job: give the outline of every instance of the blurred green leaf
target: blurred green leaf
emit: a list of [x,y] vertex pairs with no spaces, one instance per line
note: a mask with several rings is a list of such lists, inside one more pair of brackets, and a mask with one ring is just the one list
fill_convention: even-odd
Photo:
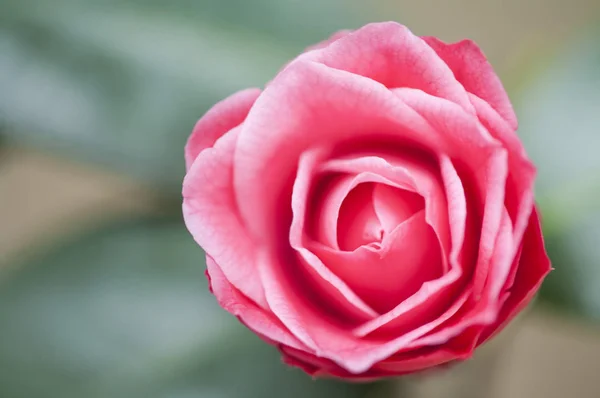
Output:
[[538,167],[537,197],[542,210],[544,229],[549,253],[556,269],[547,279],[542,289],[541,299],[561,308],[600,321],[600,204],[600,158],[597,153],[600,148],[600,59],[599,33],[595,32],[574,42],[529,85],[518,102],[517,109],[520,121],[520,133],[530,155]]
[[82,237],[55,251],[43,254],[29,264],[14,267],[0,282],[0,396],[9,398],[96,398],[209,397],[254,398],[276,397],[305,398],[363,397],[370,386],[346,384],[330,381],[314,380],[300,371],[282,365],[276,349],[261,341],[218,306],[208,289],[204,274],[203,254],[180,223],[151,221],[125,224]]
[[178,191],[183,171],[183,146],[196,120],[217,101],[242,88],[262,85],[272,78],[285,62],[314,41],[323,39],[338,28],[348,27],[352,20],[348,7],[339,0],[316,1],[224,1],[218,0],[188,1],[103,0],[95,2],[79,0],[6,0],[0,19],[0,113],[10,128],[8,132],[12,140],[76,154],[82,159],[98,162],[152,182],[158,182]]

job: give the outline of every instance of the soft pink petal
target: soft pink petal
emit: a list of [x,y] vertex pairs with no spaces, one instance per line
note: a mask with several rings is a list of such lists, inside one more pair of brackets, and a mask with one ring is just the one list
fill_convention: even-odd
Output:
[[510,286],[508,291],[510,294],[494,324],[487,328],[485,332],[481,335],[479,342],[481,344],[503,329],[522,309],[526,307],[535,295],[544,279],[552,269],[550,261],[545,250],[542,232],[538,215],[535,208],[530,217],[528,226],[523,237],[521,257],[516,272],[513,283]]
[[515,235],[515,247],[517,247],[528,224],[529,217],[533,207],[533,192],[536,169],[526,154],[522,144],[514,131],[489,104],[477,97],[471,95],[471,100],[482,124],[493,136],[501,142],[508,151],[509,174],[506,189],[506,205],[514,225]]
[[338,241],[340,249],[346,251],[351,251],[364,245],[374,244],[378,245],[383,238],[384,230],[373,206],[373,198],[374,184],[369,183],[359,185],[352,190],[345,199],[340,209],[338,221]]
[[448,324],[444,325],[434,332],[412,342],[409,347],[418,347],[442,344],[464,332],[468,328],[475,326],[490,325],[496,321],[502,303],[502,288],[505,284],[510,272],[513,256],[512,243],[513,233],[511,220],[506,209],[502,218],[501,227],[496,240],[496,244],[487,282],[480,297],[476,297],[474,303],[470,308],[466,308]]
[[247,234],[240,220],[232,185],[232,165],[233,155],[239,131],[239,126],[219,139],[213,148],[206,149],[200,153],[185,177],[183,184],[183,215],[187,227],[198,244],[218,263],[227,279],[239,290],[263,308],[267,308],[262,286],[258,280],[255,259],[255,246]]
[[185,149],[185,154],[186,170],[188,170],[200,152],[213,146],[216,140],[235,127],[242,123],[246,117],[250,109],[260,94],[260,89],[246,89],[236,93],[216,104],[197,122],[187,142]]
[[[488,275],[488,272],[496,246],[503,213],[506,209],[504,204],[506,181],[508,170],[506,151],[498,151],[492,157],[489,162],[483,178],[487,183],[483,218],[481,228],[478,257],[473,284],[473,292],[476,298],[481,294]],[[514,252],[511,248],[511,257]]]
[[307,235],[315,240],[324,244],[334,249],[339,249],[338,240],[338,220],[341,206],[350,191],[356,187],[360,182],[354,175],[348,174],[332,174],[321,177],[318,193],[315,193],[314,200],[316,203],[312,219],[308,221],[311,226],[310,231]]
[[406,27],[394,22],[370,24],[346,35],[319,51],[305,54],[304,58],[314,60],[334,68],[343,70],[373,79],[389,88],[406,87],[416,88],[430,94],[450,100],[458,104],[470,113],[474,113],[473,109],[463,88],[456,80],[448,65],[435,53],[427,43],[413,33]]
[[440,134],[449,136],[457,144],[456,151],[447,151],[446,155],[459,158],[470,165],[475,165],[487,156],[489,152],[501,147],[500,143],[485,129],[481,125],[475,115],[466,112],[453,102],[434,96],[417,89],[405,87],[390,90],[402,101],[426,119],[429,124]]
[[396,227],[416,213],[424,209],[425,206],[423,197],[407,190],[394,188],[386,184],[378,184],[374,186],[373,199],[373,205],[375,213],[380,222],[385,234],[390,234]]
[[333,272],[328,268],[313,254],[304,247],[304,230],[311,185],[319,164],[322,160],[323,154],[319,151],[308,151],[301,156],[297,174],[294,184],[292,198],[292,204],[293,218],[289,235],[289,243],[301,256],[300,265],[304,267],[312,282],[317,285],[321,293],[325,294],[331,302],[335,302],[337,306],[362,320],[369,319],[378,314],[366,304]]
[[487,60],[485,56],[476,43],[470,40],[464,40],[456,43],[450,44],[445,43],[434,37],[423,37],[423,40],[429,44],[436,52],[441,59],[446,63],[453,72],[455,77],[463,86],[467,91],[482,99],[491,105],[499,115],[507,121],[514,131],[517,129],[517,119],[509,99],[500,80]]
[[246,326],[261,336],[271,341],[286,345],[301,350],[308,350],[308,348],[295,338],[291,334],[279,320],[270,313],[259,307],[237,290],[227,279],[220,268],[209,255],[206,260],[211,290],[219,303],[223,308],[240,319]]
[[410,296],[418,290],[424,282],[438,278],[442,274],[443,268],[436,236],[426,222],[424,212],[421,211],[401,224],[389,235],[385,239],[382,245],[385,249],[384,253],[369,247],[361,247],[352,252],[337,252],[320,245],[314,245],[308,246],[327,266],[335,274],[345,281],[354,292],[380,313],[385,313]]
[[[360,174],[368,174],[380,177],[376,181],[392,181],[394,186],[400,189],[416,192],[416,182],[410,172],[402,165],[390,164],[389,157],[384,154],[362,152],[351,156],[335,158],[327,161],[321,166],[321,172],[332,173],[346,173],[353,176]],[[417,163],[414,160],[412,164]]]
[[[369,186],[374,182],[375,187],[384,186],[389,183],[397,187],[402,187],[402,191],[408,190],[413,192],[412,181],[408,176],[401,177],[392,182],[372,172],[356,169],[345,171],[342,165],[345,161],[331,160],[326,162],[320,170],[321,174],[319,177],[321,181],[317,182],[318,189],[316,189],[313,199],[316,204],[308,223],[310,227],[306,235],[334,249],[339,249],[338,240],[338,231],[341,207],[351,192],[362,184],[367,185],[362,189],[370,189]],[[381,219],[376,212],[379,224],[382,223]],[[373,206],[375,206],[376,197],[373,197]],[[404,177],[403,183],[398,181]],[[380,207],[385,205],[379,203]],[[387,219],[383,222],[389,223]]]

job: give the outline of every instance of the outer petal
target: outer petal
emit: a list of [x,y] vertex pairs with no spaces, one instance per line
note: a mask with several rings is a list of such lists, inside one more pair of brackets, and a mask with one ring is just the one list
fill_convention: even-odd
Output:
[[289,365],[299,367],[309,374],[314,377],[329,377],[340,378],[348,381],[365,382],[376,380],[383,377],[392,376],[397,376],[397,374],[389,373],[377,370],[370,370],[361,374],[353,374],[344,369],[328,359],[317,357],[309,353],[288,347],[282,346],[280,350],[282,354],[284,362]]
[[462,106],[465,110],[474,113],[465,91],[461,85],[455,79],[451,70],[425,42],[404,26],[394,22],[370,24],[346,35],[320,51],[305,54],[303,58],[309,58],[334,68],[343,70],[373,79],[389,88],[408,87],[419,89],[432,95],[448,99]]
[[446,62],[453,72],[456,79],[463,85],[466,90],[487,102],[506,120],[513,130],[517,130],[517,119],[509,99],[504,89],[500,80],[480,49],[473,41],[465,40],[452,44],[447,44],[434,37],[422,37],[436,52],[441,59]]
[[246,89],[236,93],[218,103],[205,114],[196,124],[187,142],[185,149],[185,153],[186,171],[190,168],[193,162],[201,151],[205,149],[213,146],[217,139],[233,128],[242,123],[261,91],[258,89]]
[[501,311],[495,323],[486,329],[479,339],[479,344],[483,343],[501,330],[522,310],[526,307],[535,295],[544,279],[552,269],[550,261],[545,250],[544,243],[537,210],[534,209],[530,217],[528,226],[523,238],[521,258],[516,273],[514,281],[509,288],[510,294]]
[[286,345],[301,350],[307,350],[309,349],[300,342],[283,326],[279,320],[270,313],[259,307],[246,297],[230,284],[219,267],[210,256],[207,256],[207,271],[209,276],[210,286],[211,290],[216,297],[220,305],[229,312],[237,317],[249,328],[261,336],[271,341]]
[[[475,299],[447,324],[443,325],[431,334],[413,342],[411,346],[412,348],[442,344],[459,335],[470,328],[481,331],[481,326],[489,326],[495,322],[503,302],[504,295],[502,289],[509,277],[513,256],[512,246],[513,242],[512,225],[507,212],[505,210],[502,219],[501,227],[496,240],[496,244],[488,278],[480,297],[475,297]],[[477,334],[473,338],[473,349],[477,338]]]
[[506,189],[506,205],[514,225],[515,241],[515,249],[518,247],[528,222],[533,206],[533,192],[536,169],[528,157],[517,135],[511,128],[489,104],[476,96],[471,95],[471,100],[482,123],[491,134],[502,143],[508,151],[509,174]]
[[267,308],[262,286],[257,277],[254,244],[247,234],[240,220],[234,196],[232,182],[232,159],[239,131],[239,127],[228,133],[216,142],[215,146],[200,153],[185,177],[183,184],[183,214],[186,225],[197,243],[218,263],[227,279],[245,295],[264,308]]

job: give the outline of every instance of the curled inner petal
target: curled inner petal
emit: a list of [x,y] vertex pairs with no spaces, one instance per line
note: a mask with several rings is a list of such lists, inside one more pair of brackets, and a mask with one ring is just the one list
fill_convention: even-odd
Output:
[[385,313],[416,292],[424,282],[439,277],[442,271],[439,246],[435,234],[430,226],[426,223],[424,211],[420,211],[400,224],[388,235],[382,240],[380,249],[369,246],[362,246],[351,252],[336,251],[316,243],[310,246],[311,250],[339,277],[343,280],[368,304],[378,312]]
[[378,183],[365,183],[359,185],[352,190],[344,200],[340,209],[337,224],[338,243],[341,250],[352,251],[362,246],[369,245],[374,248],[380,248],[382,240],[404,221],[417,212],[424,209],[424,200],[419,194]]
[[341,250],[351,251],[361,246],[372,244],[377,248],[383,237],[383,228],[380,221],[377,216],[373,204],[373,198],[374,186],[371,182],[367,184],[361,184],[352,190],[345,199],[340,210],[338,222],[338,243]]

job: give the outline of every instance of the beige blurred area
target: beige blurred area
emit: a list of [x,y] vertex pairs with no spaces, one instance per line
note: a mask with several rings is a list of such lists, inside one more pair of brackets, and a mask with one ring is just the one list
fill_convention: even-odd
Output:
[[119,175],[114,175],[77,163],[43,153],[19,148],[6,148],[0,153],[2,165],[0,171],[0,264],[6,264],[27,256],[31,247],[39,245],[49,245],[74,234],[84,231],[86,227],[109,221],[116,218],[131,217],[138,214],[148,213],[154,211],[153,194],[138,184]]
[[[93,168],[88,165],[21,148],[9,147],[0,153],[0,265],[28,255],[34,246],[46,245],[84,231],[89,226],[112,220],[156,211],[153,193],[137,182]],[[493,398],[600,398],[600,384],[597,379],[600,362],[600,340],[584,326],[546,312],[530,312],[500,337],[496,346],[486,347],[478,358],[418,386],[418,393],[423,397],[444,397],[446,392],[459,390],[466,377],[479,379],[492,378],[489,390],[484,392],[465,391],[463,397],[479,396]],[[600,0],[574,0],[570,2],[555,0],[498,0],[494,1],[468,0],[445,1],[423,0],[397,5],[398,0],[373,0],[382,17],[409,25],[418,34],[436,35],[448,41],[468,37],[477,41],[484,49],[500,75],[512,84],[517,78],[511,75],[532,59],[553,49],[575,32],[575,27],[582,27],[600,8]],[[478,362],[487,361],[486,354],[498,361],[492,376],[478,373]],[[487,352],[502,352],[500,357]]]
[[475,40],[480,46],[503,79],[509,85],[516,83],[511,79],[520,79],[512,75],[516,73],[521,75],[524,68],[532,62],[539,62],[539,56],[556,50],[583,26],[596,21],[600,11],[600,0],[575,0],[571,1],[557,0],[424,0],[410,2],[395,0],[373,0],[383,8],[382,18],[400,21],[410,27],[416,34],[437,36],[448,42],[452,42],[467,38]]

